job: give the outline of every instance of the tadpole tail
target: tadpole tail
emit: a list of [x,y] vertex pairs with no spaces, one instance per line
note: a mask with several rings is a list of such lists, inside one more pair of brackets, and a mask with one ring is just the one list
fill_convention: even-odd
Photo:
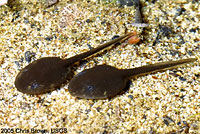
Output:
[[134,35],[134,32],[129,32],[131,33],[128,33],[115,39],[108,42],[99,46],[100,47],[95,48],[91,50],[77,55],[68,59],[66,59],[67,64],[72,64],[85,58],[99,51],[103,50],[103,49],[112,45],[118,42],[123,41],[128,38]]
[[123,70],[124,72],[124,76],[127,77],[134,76],[143,75],[149,73],[161,71],[174,68],[179,66],[183,64],[190,63],[188,62],[193,62],[197,60],[197,58],[187,58],[189,59],[185,59],[176,61],[172,61],[162,62],[154,64],[144,66],[131,69],[127,69]]

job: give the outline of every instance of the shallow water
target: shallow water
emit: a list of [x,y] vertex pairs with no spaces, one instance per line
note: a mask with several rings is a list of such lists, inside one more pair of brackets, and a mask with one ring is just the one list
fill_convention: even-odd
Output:
[[66,128],[68,133],[93,133],[98,132],[103,133],[146,133],[150,132],[163,133],[177,132],[183,129],[186,133],[191,132],[197,133],[199,129],[199,109],[200,97],[199,92],[199,63],[196,62],[186,68],[182,67],[177,70],[157,73],[131,80],[129,88],[123,94],[111,99],[95,101],[75,98],[69,94],[67,83],[51,93],[36,96],[26,95],[18,92],[14,86],[14,80],[19,70],[37,58],[48,56],[70,57],[79,53],[89,50],[89,46],[95,47],[117,35],[121,35],[130,31],[137,30],[142,40],[138,45],[130,45],[124,43],[116,47],[112,48],[89,59],[76,68],[75,73],[91,67],[105,63],[120,68],[130,68],[157,62],[162,61],[183,59],[195,55],[198,59],[200,55],[199,45],[200,43],[199,19],[200,5],[198,1],[177,1],[173,2],[169,1],[147,1],[141,0],[143,20],[151,26],[143,29],[134,27],[130,24],[134,22],[135,6],[130,6],[120,7],[115,4],[103,4],[102,2],[74,1],[64,0],[50,8],[46,8],[35,0],[29,1],[22,1],[23,5],[19,10],[10,10],[10,8],[5,6],[0,7],[0,97],[1,114],[0,119],[0,127],[18,128],[31,131],[31,127],[39,130],[46,129],[50,132],[50,128]]

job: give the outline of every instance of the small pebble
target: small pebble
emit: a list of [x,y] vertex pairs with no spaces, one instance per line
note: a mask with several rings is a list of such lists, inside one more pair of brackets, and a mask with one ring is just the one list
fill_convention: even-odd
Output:
[[18,61],[14,61],[14,63],[18,66],[16,67],[20,68],[20,65]]
[[29,20],[28,19],[24,19],[24,23],[29,23]]
[[90,50],[94,48],[89,44],[86,45],[88,46]]
[[92,21],[89,19],[87,19],[86,22],[89,23]]
[[185,8],[178,8],[177,11],[176,16],[180,16],[182,14],[186,11]]
[[187,81],[186,80],[185,78],[180,76],[179,79],[183,81]]
[[128,95],[128,99],[129,97],[132,101],[133,99],[133,95]]
[[35,55],[35,54],[29,51],[26,51],[25,54],[25,59],[28,63],[32,61],[31,60]]
[[199,31],[199,28],[193,28],[188,31],[195,33],[197,32],[195,31]]
[[106,23],[106,20],[103,20],[101,23],[102,25]]
[[170,28],[166,26],[159,25],[160,31],[163,36],[165,36],[169,37],[169,34],[173,32],[172,31],[171,28]]
[[48,7],[52,6],[58,3],[60,1],[58,0],[46,0],[45,4],[47,8]]
[[185,95],[183,95],[179,97],[182,99],[184,99]]
[[182,89],[179,91],[184,92],[187,90]]
[[52,36],[50,37],[51,36],[47,37],[46,36],[45,40],[50,41],[54,38]]
[[175,122],[168,116],[165,116],[164,118],[163,116],[163,122],[168,126],[171,122]]

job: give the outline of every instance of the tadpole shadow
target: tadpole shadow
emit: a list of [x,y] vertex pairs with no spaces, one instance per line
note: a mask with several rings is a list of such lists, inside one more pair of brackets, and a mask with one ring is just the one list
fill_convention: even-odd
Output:
[[125,87],[126,88],[123,88],[121,92],[118,94],[116,95],[122,95],[128,92],[132,83],[132,82],[129,78],[127,82],[127,83]]

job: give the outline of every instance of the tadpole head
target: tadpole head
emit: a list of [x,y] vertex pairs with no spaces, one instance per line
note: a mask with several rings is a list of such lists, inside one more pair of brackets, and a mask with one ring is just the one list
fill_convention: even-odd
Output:
[[121,75],[121,71],[113,67],[106,65],[101,65],[90,69],[85,70],[74,77],[70,80],[69,87],[69,91],[71,95],[81,98],[90,99],[103,99],[117,95],[126,85],[127,81],[128,80]]
[[15,85],[18,91],[29,94],[41,94],[50,91],[54,90],[55,88],[59,86],[66,81],[68,76],[69,76],[70,68],[65,66],[63,60],[57,57],[45,57],[47,58],[42,58],[33,62],[21,70],[18,74],[15,80]]

